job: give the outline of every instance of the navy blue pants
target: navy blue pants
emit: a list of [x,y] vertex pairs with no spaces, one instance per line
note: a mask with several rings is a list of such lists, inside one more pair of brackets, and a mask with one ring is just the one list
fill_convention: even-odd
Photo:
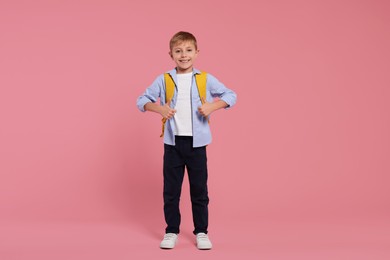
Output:
[[190,185],[190,191],[194,229],[193,233],[196,234],[202,232],[207,233],[208,223],[208,206],[209,202],[207,184],[208,173],[207,170],[207,163],[206,146],[193,148],[193,138],[186,136],[176,136],[175,140],[176,146],[164,144],[164,164],[163,168],[164,184],[163,194],[164,202],[164,214],[167,225],[166,229],[166,233],[180,233],[180,224],[181,218],[179,204],[185,169],[187,169],[188,177]]

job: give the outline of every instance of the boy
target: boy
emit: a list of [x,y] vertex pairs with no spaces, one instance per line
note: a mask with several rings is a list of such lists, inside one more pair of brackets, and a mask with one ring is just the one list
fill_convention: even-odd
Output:
[[[196,236],[198,249],[211,249],[212,245],[208,237],[208,206],[209,202],[207,184],[207,164],[206,147],[211,141],[211,135],[208,118],[210,114],[216,110],[233,106],[236,101],[236,94],[211,75],[207,73],[206,90],[206,97],[200,97],[200,92],[197,87],[196,75],[202,73],[193,66],[199,52],[196,39],[191,33],[180,31],[171,38],[169,55],[176,64],[176,68],[168,72],[170,77],[174,82],[175,87],[172,99],[166,101],[167,81],[164,75],[160,75],[137,100],[137,106],[142,112],[149,111],[159,113],[163,118],[164,157],[163,168],[164,188],[163,186],[164,213],[166,224],[165,235],[159,247],[166,249],[171,249],[175,247],[180,229],[179,229],[181,217],[179,209],[179,203],[185,168],[187,169],[190,185],[190,193],[192,205],[193,222],[195,228],[193,232]],[[159,97],[160,104],[155,103]]]

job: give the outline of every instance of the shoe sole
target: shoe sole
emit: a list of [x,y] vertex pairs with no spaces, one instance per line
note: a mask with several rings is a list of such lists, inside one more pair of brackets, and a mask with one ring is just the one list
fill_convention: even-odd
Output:
[[160,245],[160,248],[163,249],[172,249],[176,246],[176,242],[173,246],[166,246]]
[[197,246],[198,249],[201,250],[210,250],[213,248],[211,247],[201,247]]
[[160,245],[160,248],[163,249],[173,249],[176,245],[177,241],[173,246],[164,246]]
[[160,245],[160,249],[169,250],[175,248],[173,247],[161,247]]

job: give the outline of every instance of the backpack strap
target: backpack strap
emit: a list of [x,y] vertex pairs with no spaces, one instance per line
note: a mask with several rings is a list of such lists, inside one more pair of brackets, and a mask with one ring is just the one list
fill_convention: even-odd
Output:
[[174,96],[175,88],[175,84],[170,74],[169,73],[165,73],[164,75],[165,85],[166,103],[167,103],[172,100],[173,96]]
[[[175,89],[175,84],[170,74],[169,73],[165,73],[164,75],[165,87],[165,99],[166,103],[170,102],[172,99],[174,95]],[[165,128],[165,124],[167,120],[166,118],[162,118],[162,132],[160,136],[161,137],[163,137]]]
[[203,105],[203,100],[206,100],[206,90],[207,74],[206,72],[202,72],[199,74],[195,74],[195,77],[198,90],[199,96],[201,100],[201,101]]
[[[203,105],[206,98],[207,80],[207,74],[206,72],[202,72],[199,74],[195,74],[195,77],[197,86],[200,99]],[[210,123],[209,117],[208,119],[208,123]]]
[[[198,91],[202,104],[203,104],[203,100],[206,100],[207,78],[207,74],[206,72],[202,72],[199,74],[195,74],[195,78]],[[175,90],[175,84],[170,74],[165,72],[164,76],[165,86],[165,97],[166,103],[167,103],[172,100]],[[160,137],[164,137],[165,124],[167,120],[168,119],[164,118],[162,120],[162,132],[160,136]]]

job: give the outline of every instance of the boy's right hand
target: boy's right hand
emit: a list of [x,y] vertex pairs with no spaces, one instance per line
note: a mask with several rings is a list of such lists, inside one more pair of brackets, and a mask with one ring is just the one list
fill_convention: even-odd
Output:
[[168,119],[170,119],[175,115],[176,111],[176,110],[171,108],[170,106],[171,102],[171,100],[169,100],[165,105],[161,106],[161,109],[160,114],[161,114],[163,118]]

